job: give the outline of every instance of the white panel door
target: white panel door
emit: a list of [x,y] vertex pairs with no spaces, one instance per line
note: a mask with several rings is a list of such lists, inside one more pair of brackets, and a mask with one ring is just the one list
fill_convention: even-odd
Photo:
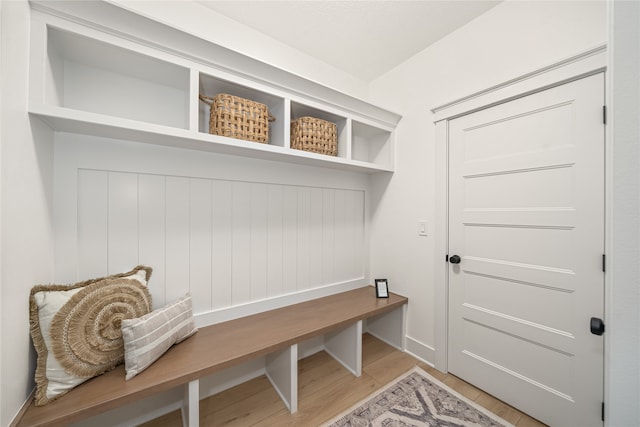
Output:
[[601,404],[603,397],[603,337],[590,333],[590,318],[603,318],[604,178],[604,126],[602,118],[604,99],[604,75],[598,74],[502,104],[452,120],[449,124],[449,262],[449,334],[448,367],[450,372],[552,426],[601,426]]

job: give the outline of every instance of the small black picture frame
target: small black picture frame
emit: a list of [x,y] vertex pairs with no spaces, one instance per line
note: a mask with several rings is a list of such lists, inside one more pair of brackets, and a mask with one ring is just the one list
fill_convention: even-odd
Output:
[[388,298],[389,296],[388,285],[387,279],[375,279],[376,297],[379,298]]

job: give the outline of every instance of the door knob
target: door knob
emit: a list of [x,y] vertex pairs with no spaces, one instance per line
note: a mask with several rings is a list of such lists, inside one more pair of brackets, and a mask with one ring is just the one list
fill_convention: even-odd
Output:
[[590,320],[590,330],[592,334],[600,336],[605,332],[605,326],[602,319],[593,317]]
[[449,258],[449,262],[453,264],[458,264],[462,261],[461,260],[460,256],[456,255],[454,255]]

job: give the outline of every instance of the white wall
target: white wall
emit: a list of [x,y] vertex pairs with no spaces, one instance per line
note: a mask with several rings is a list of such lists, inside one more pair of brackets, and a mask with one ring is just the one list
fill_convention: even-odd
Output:
[[[3,17],[2,6],[2,2],[0,2],[0,143],[1,145],[3,128],[2,124],[4,118],[2,114],[3,109],[2,106],[3,101],[2,97],[4,82],[1,80],[3,59],[2,52],[3,54],[3,42],[2,21]],[[2,151],[0,147],[0,243],[2,240],[2,211],[1,207],[2,195]],[[1,336],[2,330],[2,317],[0,314],[0,384],[2,384],[2,350],[3,348]],[[4,412],[2,407],[0,404],[0,422],[3,422],[2,413]],[[0,287],[0,309],[2,306],[2,288]],[[3,389],[0,386],[0,402],[2,402]],[[2,245],[0,245],[0,260],[2,260]],[[0,284],[2,283],[0,277]]]
[[640,248],[640,137],[640,26],[640,2],[615,1],[610,3],[610,77],[609,96],[608,163],[611,179],[607,187],[609,210],[606,215],[610,218],[608,230],[609,234],[606,305],[607,313],[606,354],[608,368],[605,387],[607,425],[621,427],[640,425],[640,332]]
[[0,425],[8,425],[30,392],[33,386],[34,358],[29,333],[28,302],[29,291],[33,285],[51,281],[53,257],[52,216],[53,137],[51,132],[39,122],[30,123],[26,110],[27,96],[29,12],[29,4],[25,1],[3,2],[0,28],[2,32],[2,67],[0,74],[2,85],[2,125],[0,139],[1,179],[1,221],[0,232],[2,236],[0,286],[2,352],[0,356],[1,390]]
[[[433,363],[435,359],[434,276],[434,263],[445,262],[444,254],[434,253],[435,189],[443,183],[435,181],[435,135],[431,108],[522,75],[606,42],[606,5],[603,1],[581,2],[535,2],[507,1],[497,6],[460,29],[423,51],[372,83],[370,89],[371,100],[404,116],[397,129],[397,168],[392,178],[378,177],[374,185],[371,255],[371,275],[388,277],[391,288],[407,295],[411,301],[408,317],[408,350]],[[429,237],[418,237],[416,224],[421,220],[429,221]],[[393,255],[402,250],[402,259]]]

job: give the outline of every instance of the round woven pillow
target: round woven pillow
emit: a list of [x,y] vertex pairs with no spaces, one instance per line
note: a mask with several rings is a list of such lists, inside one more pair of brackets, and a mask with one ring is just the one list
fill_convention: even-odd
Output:
[[67,374],[88,378],[107,372],[124,361],[124,347],[121,330],[121,320],[136,318],[148,313],[152,310],[151,297],[147,287],[135,280],[124,278],[109,278],[84,287],[74,295],[55,315],[52,321],[50,332],[53,353]]

